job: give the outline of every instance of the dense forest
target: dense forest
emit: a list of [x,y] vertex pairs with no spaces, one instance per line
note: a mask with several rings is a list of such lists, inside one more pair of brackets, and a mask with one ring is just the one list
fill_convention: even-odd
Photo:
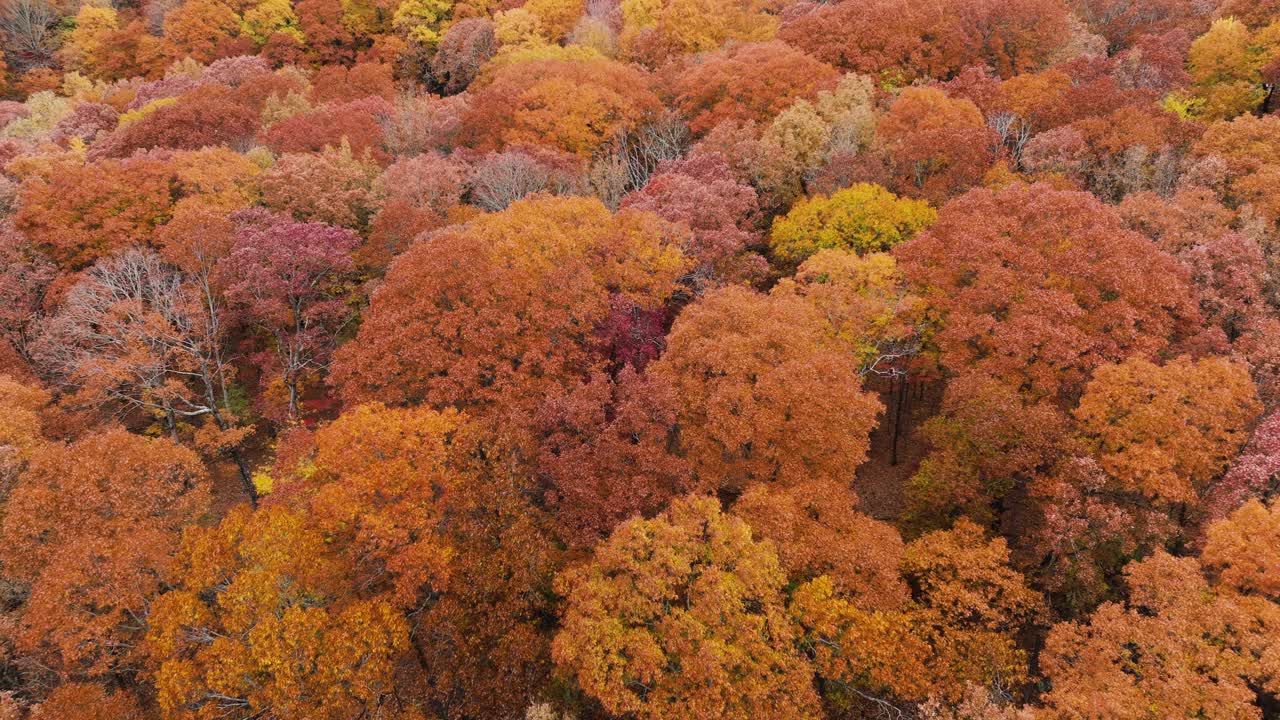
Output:
[[0,0],[0,720],[1264,720],[1280,710],[1280,0]]

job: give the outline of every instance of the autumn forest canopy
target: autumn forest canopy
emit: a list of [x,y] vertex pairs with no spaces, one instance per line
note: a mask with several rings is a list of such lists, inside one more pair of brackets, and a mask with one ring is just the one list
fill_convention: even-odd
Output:
[[1280,0],[0,0],[0,720],[1267,720],[1280,708]]

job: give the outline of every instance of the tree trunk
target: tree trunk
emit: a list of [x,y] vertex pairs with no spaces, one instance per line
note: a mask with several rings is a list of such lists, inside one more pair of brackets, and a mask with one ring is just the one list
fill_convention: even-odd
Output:
[[895,404],[892,436],[891,445],[891,466],[896,466],[898,463],[898,447],[903,410],[906,403],[907,396],[910,390],[910,385],[906,376],[903,376],[898,383],[898,392],[894,400]]

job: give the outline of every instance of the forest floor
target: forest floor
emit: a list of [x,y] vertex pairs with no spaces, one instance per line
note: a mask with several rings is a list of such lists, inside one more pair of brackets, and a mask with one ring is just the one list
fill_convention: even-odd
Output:
[[893,463],[894,409],[897,393],[891,393],[886,382],[880,392],[880,398],[886,409],[870,438],[869,458],[857,469],[854,486],[861,500],[860,510],[878,519],[893,520],[900,516],[906,505],[906,486],[927,451],[927,445],[917,432],[922,423],[937,412],[941,402],[943,382],[921,382],[909,384],[901,415],[901,427],[897,441],[897,463]]

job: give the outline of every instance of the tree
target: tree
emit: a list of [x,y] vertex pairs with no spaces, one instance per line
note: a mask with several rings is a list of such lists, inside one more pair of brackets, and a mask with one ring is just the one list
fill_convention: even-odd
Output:
[[16,71],[24,71],[48,64],[54,57],[54,40],[53,27],[58,19],[58,13],[52,5],[44,0],[15,0],[6,5],[0,17],[0,27],[6,39],[5,56],[13,62]]
[[1247,333],[1255,330],[1264,316],[1264,285],[1268,276],[1268,263],[1254,233],[1232,230],[1241,223],[1238,214],[1221,205],[1210,190],[1203,188],[1182,190],[1168,200],[1151,193],[1138,193],[1127,197],[1118,209],[1127,226],[1148,236],[1185,266],[1199,297],[1200,312],[1205,319],[1221,330],[1226,341],[1234,343]]
[[762,122],[771,118],[798,98],[812,98],[821,90],[828,90],[835,86],[838,76],[835,69],[784,43],[771,42],[745,44],[707,54],[697,63],[685,63],[671,80],[671,91],[675,98],[675,106],[688,121],[692,132],[703,134],[724,120]]
[[458,491],[451,453],[455,436],[461,432],[466,419],[453,412],[439,413],[425,408],[390,409],[376,403],[354,407],[314,434],[315,452],[304,478],[310,519],[337,551],[348,557],[356,578],[351,578],[367,595],[382,598],[399,608],[414,609],[421,606],[427,593],[444,591],[450,579],[450,550],[439,536],[443,520],[442,495]]
[[0,407],[3,411],[3,417],[0,421],[0,498],[5,498],[26,468],[34,453],[41,448],[45,439],[43,414],[51,399],[49,394],[41,388],[21,382],[6,374],[0,374]]
[[208,63],[220,57],[235,53],[229,51],[230,41],[241,32],[241,19],[234,10],[219,0],[192,0],[166,14],[164,21],[164,53],[171,61],[190,57],[201,63]]
[[619,523],[638,515],[653,516],[677,495],[688,490],[688,464],[671,452],[669,446],[675,423],[675,399],[670,388],[657,378],[639,374],[626,366],[615,380],[600,372],[578,387],[554,391],[544,402],[537,415],[538,475],[546,481],[560,536],[572,545],[589,547],[608,535]]
[[1263,718],[1263,713],[1256,703],[1260,692],[1276,693],[1276,678],[1265,658],[1274,651],[1274,627],[1280,620],[1280,607],[1258,596],[1242,595],[1228,585],[1207,583],[1195,558],[1175,558],[1160,550],[1149,558],[1129,565],[1124,572],[1129,590],[1127,601],[1103,604],[1086,623],[1062,623],[1049,632],[1041,664],[1053,687],[1044,697],[1044,718],[1090,718],[1205,717]]
[[[1150,191],[1167,194],[1173,191],[1178,178],[1178,167],[1198,131],[1195,125],[1182,119],[1178,114],[1155,105],[1125,104],[1108,114],[1078,119],[1067,125],[1038,134],[1025,144],[1021,157],[1024,169],[1042,175],[1057,173],[1065,176],[1077,186],[1086,188],[1105,201],[1118,201],[1131,192]],[[1076,106],[1089,100],[1078,97],[1067,97]]]
[[166,716],[204,720],[222,716],[231,711],[269,717],[309,717],[335,720],[368,712],[372,717],[422,717],[410,711],[401,715],[380,706],[394,690],[394,667],[409,646],[407,621],[386,603],[353,597],[348,565],[334,556],[321,533],[307,526],[303,513],[275,505],[255,512],[238,505],[216,527],[189,527],[167,582],[172,589],[153,600],[144,647],[157,689],[160,708]]
[[483,88],[472,87],[474,95],[463,121],[463,134],[467,143],[481,150],[498,150],[513,144],[546,145],[586,158],[615,142],[626,132],[641,127],[661,111],[661,103],[652,89],[652,81],[645,72],[623,63],[598,59],[536,59],[508,63],[498,67]]
[[943,366],[955,371],[970,370],[986,373],[1041,397],[1078,393],[1094,368],[1106,362],[1118,362],[1132,355],[1155,356],[1195,330],[1200,322],[1193,297],[1174,261],[1139,234],[1124,230],[1116,214],[1086,193],[1056,190],[1042,183],[1028,187],[1009,187],[999,192],[977,189],[948,204],[932,227],[894,250],[907,277],[919,285],[945,325],[936,336]]
[[860,255],[888,250],[898,243],[909,239],[936,219],[937,213],[925,202],[899,198],[878,185],[861,183],[827,196],[820,195],[801,200],[783,217],[775,219],[769,239],[775,255],[785,261],[798,264],[821,249],[854,250]]
[[787,487],[777,487],[762,483],[751,486],[733,505],[733,513],[747,522],[758,538],[772,542],[790,582],[799,584],[823,576],[829,579],[835,591],[866,610],[891,610],[901,607],[908,598],[908,589],[900,574],[899,567],[903,557],[903,542],[897,531],[888,524],[871,518],[856,509],[859,499],[851,489],[839,482],[818,480]]
[[350,29],[344,19],[343,4],[338,0],[299,0],[295,8],[298,15],[300,28],[307,41],[305,48],[308,58],[318,64],[350,64],[354,62],[357,52],[367,46],[366,38]]
[[1251,499],[1270,500],[1276,493],[1275,478],[1280,477],[1280,417],[1272,411],[1259,421],[1242,453],[1234,460],[1231,467],[1219,482],[1215,484],[1206,500],[1206,514],[1209,521],[1221,519]]
[[1240,21],[1230,16],[1215,21],[1208,31],[1192,43],[1187,59],[1188,71],[1193,83],[1195,114],[1208,120],[1228,119],[1257,109],[1270,94],[1263,82],[1263,68],[1280,56],[1280,25],[1253,33]]
[[550,619],[557,616],[558,602],[552,582],[563,561],[561,545],[553,533],[552,518],[531,502],[539,490],[515,464],[518,459],[509,444],[485,431],[455,438],[456,456],[468,459],[459,472],[463,480],[458,492],[446,496],[445,539],[452,551],[452,577],[459,579],[425,608],[411,637],[423,666],[427,698],[449,716],[477,718],[518,717],[535,697],[547,697],[552,680]]
[[1036,570],[1044,586],[1068,613],[1085,612],[1110,597],[1125,563],[1159,548],[1194,542],[1200,518],[1229,513],[1228,498],[1241,491],[1239,476],[1219,490],[1216,484],[1261,409],[1245,369],[1222,358],[1207,358],[1194,362],[1184,357],[1160,366],[1138,358],[1098,368],[1075,412],[1079,440],[1063,444],[1051,468],[1046,463],[1026,486],[1031,519],[1017,541],[1021,562]]
[[223,145],[239,150],[246,149],[256,134],[259,122],[258,113],[238,101],[233,91],[222,86],[209,84],[201,86],[179,98],[174,104],[162,107],[130,123],[93,145],[92,157],[127,157],[138,150],[154,148],[197,150],[205,147]]
[[1218,122],[1210,125],[1191,149],[1191,156],[1199,160],[1212,187],[1217,190],[1227,206],[1234,208],[1246,203],[1251,204],[1256,212],[1273,224],[1280,220],[1280,204],[1275,201],[1274,187],[1280,176],[1280,168],[1272,160],[1280,149],[1276,132],[1280,125],[1280,118],[1274,115],[1256,117],[1245,113],[1229,122]]
[[45,321],[32,353],[63,387],[73,392],[72,402],[117,413],[140,412],[157,420],[175,442],[186,424],[197,419],[210,419],[222,430],[230,430],[235,421],[227,415],[226,391],[230,379],[223,353],[225,324],[219,307],[209,304],[210,297],[202,284],[191,281],[152,252],[130,249],[96,263],[66,295],[58,313]]
[[358,62],[349,68],[343,65],[325,65],[312,78],[309,99],[318,105],[352,103],[374,97],[390,102],[395,99],[396,91],[392,67],[384,63],[376,62]]
[[807,479],[844,480],[866,458],[869,434],[882,407],[872,394],[863,392],[853,357],[828,334],[821,315],[801,298],[763,295],[741,287],[729,287],[706,294],[680,314],[669,335],[667,352],[649,370],[671,382],[679,399],[678,418],[680,450],[692,464],[695,486],[706,489],[740,490],[753,482],[795,483]]
[[270,208],[287,212],[300,222],[329,224],[349,228],[364,228],[378,207],[379,199],[373,185],[381,171],[368,152],[360,156],[355,155],[347,141],[343,140],[339,145],[326,147],[319,153],[290,153],[282,156],[264,173],[261,183],[263,202]]
[[912,590],[912,597],[895,608],[872,609],[833,591],[831,580],[822,576],[796,589],[790,610],[804,628],[804,641],[811,650],[818,675],[829,683],[844,702],[868,701],[881,708],[901,711],[899,705],[937,696],[950,703],[958,703],[971,685],[1013,688],[1027,678],[1027,654],[1015,642],[1016,632],[1043,612],[1040,596],[1026,586],[1022,576],[1008,567],[1008,552],[1004,539],[986,540],[983,529],[962,519],[952,530],[929,533],[907,545],[899,568],[903,579]]
[[29,357],[29,350],[47,290],[56,276],[56,268],[32,244],[24,235],[0,224],[0,337],[22,356]]
[[667,511],[653,520],[634,519],[618,527],[587,564],[558,578],[556,587],[568,598],[560,632],[552,645],[556,663],[612,714],[633,714],[641,718],[745,718],[767,716],[798,718],[818,717],[817,700],[806,663],[795,647],[795,629],[786,612],[782,593],[785,577],[769,545],[753,542],[749,526],[731,515],[722,514],[715,500],[690,496],[675,501]]
[[1262,595],[1274,601],[1280,598],[1280,568],[1273,553],[1258,550],[1280,547],[1280,504],[1265,505],[1253,498],[1223,519],[1209,525],[1201,559],[1203,565],[1220,583],[1241,593]]
[[926,527],[944,526],[949,518],[961,513],[977,522],[993,523],[1002,499],[1025,483],[1048,472],[1069,447],[1070,425],[1066,416],[1050,399],[1036,399],[1014,386],[979,372],[965,372],[948,381],[940,412],[921,427],[921,434],[931,449],[908,484],[909,518]]
[[749,186],[737,181],[722,157],[717,154],[707,154],[696,158],[662,162],[645,185],[624,197],[621,207],[652,212],[669,221],[687,227],[683,252],[698,263],[691,272],[694,286],[700,286],[735,279],[738,273],[750,267],[748,259],[741,256],[759,239],[755,226],[758,212],[757,193]]
[[1252,28],[1257,28],[1266,26],[1272,22],[1280,11],[1280,5],[1273,0],[1261,0],[1257,2],[1249,2],[1245,0],[1226,0],[1217,7],[1216,15],[1220,17],[1234,17]]
[[361,241],[352,231],[319,223],[273,223],[264,227],[243,227],[230,254],[218,263],[217,271],[227,299],[243,310],[247,318],[269,337],[270,350],[259,361],[283,387],[287,395],[287,417],[291,420],[298,418],[301,392],[308,380],[327,366],[338,335],[353,315],[346,298],[354,265],[352,253]]
[[15,639],[23,654],[60,673],[82,678],[102,677],[128,667],[134,642],[139,638],[137,618],[145,612],[147,600],[160,589],[160,576],[169,568],[182,528],[208,509],[209,487],[205,471],[195,454],[165,439],[146,439],[120,429],[109,429],[86,437],[70,445],[47,443],[35,450],[8,499],[1,533],[6,574],[29,584],[31,591],[20,611]]
[[893,178],[892,188],[903,194],[925,198],[938,204],[976,184],[993,162],[998,143],[994,131],[988,128],[981,112],[970,100],[948,98],[941,89],[911,87],[903,90],[877,125],[876,134],[888,152]]
[[1131,0],[1072,0],[1072,4],[1092,29],[1106,38],[1112,51],[1125,47],[1141,36],[1164,32],[1183,27],[1189,31],[1198,31],[1207,26],[1209,21],[1203,8],[1177,0],[1149,0],[1142,2]]
[[468,175],[469,195],[472,203],[487,211],[499,211],[505,209],[514,202],[535,193],[571,194],[583,185],[583,163],[580,157],[554,149],[532,145],[512,146],[500,152],[488,153],[471,164]]
[[777,21],[768,13],[767,3],[757,2],[742,4],[721,2],[693,3],[681,0],[665,0],[658,3],[626,0],[621,3],[622,21],[620,44],[629,55],[654,67],[660,66],[664,60],[683,54],[713,51],[722,48],[729,39],[744,42],[770,40],[775,33]]
[[1085,439],[1097,456],[1101,467],[1126,489],[1165,503],[1196,503],[1210,483],[1222,474],[1248,438],[1248,429],[1262,410],[1245,367],[1217,357],[1194,362],[1182,356],[1160,367],[1140,357],[1097,368],[1074,413]]
[[331,102],[317,109],[296,114],[273,123],[264,135],[264,142],[275,151],[281,153],[314,153],[346,144],[356,156],[368,155],[384,164],[391,161],[383,146],[383,125],[394,111],[390,103],[378,97],[367,97],[347,102]]
[[1068,16],[1065,4],[1056,0],[1018,0],[1014,2],[994,3],[965,0],[926,1],[875,0],[870,2],[805,5],[785,23],[778,36],[828,62],[848,70],[879,76],[901,85],[926,76],[946,80],[971,64],[989,65],[1004,78],[1046,66],[1054,52],[1068,36]]
[[803,298],[818,310],[826,320],[827,330],[832,336],[846,344],[857,359],[859,374],[886,375],[897,378],[906,377],[912,370],[912,364],[922,349],[926,333],[926,308],[923,300],[911,291],[892,256],[886,253],[857,254],[846,250],[819,250],[800,265],[793,277],[780,282],[772,291],[775,295],[793,294]]
[[433,78],[442,86],[444,94],[455,94],[465,90],[478,75],[483,64],[497,52],[493,21],[486,18],[468,18],[452,23],[444,33],[431,64]]
[[243,207],[250,202],[252,181],[260,170],[243,156],[226,149],[209,149],[191,152],[146,153],[122,160],[104,160],[83,164],[56,163],[47,174],[34,174],[25,178],[19,189],[19,202],[13,225],[65,269],[81,270],[97,259],[155,237],[155,230],[170,218],[178,200],[198,197],[229,210]]
[[97,75],[98,57],[104,37],[118,28],[119,21],[118,14],[114,8],[88,5],[81,7],[75,16],[74,29],[70,31],[58,54],[65,66],[91,76]]
[[451,215],[459,206],[466,187],[465,167],[458,161],[436,153],[426,153],[400,160],[388,167],[375,183],[373,192],[386,200],[371,221],[368,241],[359,251],[360,263],[384,270],[393,258],[408,248],[419,235],[448,223]]
[[299,42],[304,42],[305,38],[299,28],[299,20],[289,0],[263,0],[244,12],[242,30],[259,45],[265,45],[275,36],[283,36]]
[[437,408],[453,406],[480,418],[513,420],[513,427],[526,427],[539,401],[556,387],[572,386],[603,366],[603,358],[595,352],[595,329],[607,318],[612,295],[620,294],[650,308],[662,304],[687,265],[654,216],[633,211],[611,215],[597,199],[536,197],[516,202],[502,212],[482,216],[463,226],[451,226],[412,246],[393,263],[383,284],[375,291],[357,337],[338,351],[331,377],[345,403],[379,400],[390,404],[425,403]]

